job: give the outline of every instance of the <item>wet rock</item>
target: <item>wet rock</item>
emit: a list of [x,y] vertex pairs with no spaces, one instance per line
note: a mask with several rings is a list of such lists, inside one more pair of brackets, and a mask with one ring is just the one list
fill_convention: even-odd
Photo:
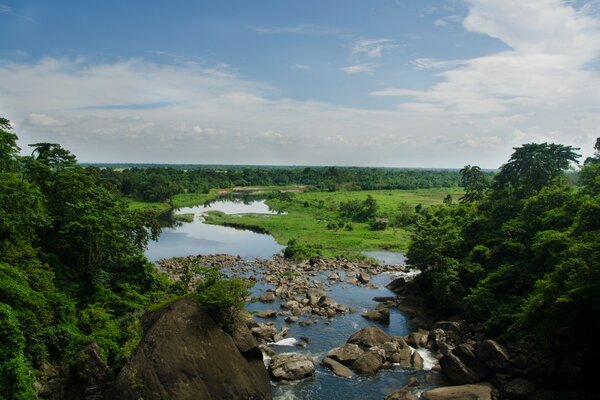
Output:
[[383,303],[393,303],[396,301],[396,297],[388,296],[377,296],[372,298],[373,301]]
[[352,364],[351,369],[357,373],[365,375],[369,374],[373,374],[377,372],[382,367],[384,360],[380,352],[376,351],[368,351],[364,353]]
[[487,383],[481,383],[477,384],[469,384],[456,386],[442,387],[423,392],[422,398],[426,400],[492,400],[493,385]]
[[349,368],[337,361],[331,358],[327,357],[322,360],[321,364],[325,367],[332,371],[336,375],[341,377],[350,378],[355,375]]
[[262,310],[264,311],[260,311],[255,314],[256,317],[266,319],[276,318],[276,317],[278,313],[276,310]]
[[327,296],[323,296],[318,300],[317,305],[318,306],[322,308],[330,308],[334,309],[336,308],[338,304],[331,297]]
[[414,377],[409,377],[407,381],[407,386],[412,387],[416,387],[420,386],[420,383],[418,379]]
[[377,322],[388,325],[390,322],[390,312],[388,308],[377,308],[377,309],[365,312],[361,314],[363,318]]
[[259,297],[259,301],[265,303],[269,303],[274,301],[275,299],[275,293],[269,291],[263,294]]
[[288,316],[285,318],[285,322],[292,323],[293,323],[297,322],[299,318],[298,316],[295,316],[291,315],[293,316]]
[[384,400],[417,400],[418,398],[417,394],[412,393],[410,389],[408,388],[402,388],[391,393],[384,397]]
[[379,328],[375,326],[371,326],[362,329],[351,336],[347,341],[347,343],[357,344],[360,348],[367,349],[374,346],[379,346],[391,340],[391,337],[384,332]]
[[276,333],[277,333],[277,329],[273,326],[268,324],[258,323],[258,326],[251,328],[251,331],[254,336],[260,339],[264,340],[268,342],[272,342]]
[[351,366],[364,352],[358,345],[346,343],[342,346],[332,349],[327,353],[327,357],[339,362],[340,363],[347,366]]
[[419,370],[423,369],[423,364],[424,362],[422,356],[416,350],[412,352],[411,359],[411,363],[412,367]]
[[412,368],[411,357],[412,353],[409,347],[404,348],[400,349],[396,352],[388,356],[389,361],[395,364],[399,364],[401,368],[407,369]]
[[363,271],[360,272],[356,274],[356,279],[361,283],[366,284],[370,282],[371,278],[371,276],[367,273]]
[[490,370],[483,361],[482,361],[476,356],[474,347],[470,344],[464,343],[458,346],[452,350],[452,353],[458,357],[466,366],[478,375],[480,381],[490,375]]
[[386,285],[386,288],[396,293],[401,293],[404,288],[406,284],[406,280],[404,277],[400,277],[395,279]]
[[431,330],[440,329],[444,331],[457,332],[460,330],[460,323],[451,321],[437,321],[431,328]]
[[290,381],[303,379],[314,374],[315,370],[314,362],[309,358],[303,355],[297,354],[279,354],[272,357],[269,367],[269,372],[275,380],[283,380]]
[[406,341],[409,346],[416,348],[421,347],[421,343],[422,343],[425,336],[423,333],[417,332],[412,332],[407,336]]

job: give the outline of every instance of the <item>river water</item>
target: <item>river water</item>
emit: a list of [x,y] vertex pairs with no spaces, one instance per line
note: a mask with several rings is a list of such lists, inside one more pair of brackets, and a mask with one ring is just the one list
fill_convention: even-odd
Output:
[[[277,353],[291,352],[307,354],[315,360],[317,370],[314,376],[298,383],[287,385],[273,385],[273,399],[312,399],[334,400],[339,399],[382,399],[387,394],[406,385],[408,378],[412,376],[418,377],[424,375],[423,371],[404,370],[400,368],[382,371],[372,376],[347,379],[338,377],[319,365],[320,361],[330,349],[342,345],[355,332],[374,323],[361,317],[360,313],[373,308],[378,304],[371,299],[377,296],[394,296],[384,285],[396,277],[386,273],[373,277],[373,282],[378,286],[376,290],[344,283],[336,283],[330,287],[328,295],[338,302],[352,308],[354,312],[339,315],[331,319],[320,319],[317,324],[304,327],[285,323],[280,315],[275,321],[278,328],[289,327],[289,344],[302,337],[309,338],[309,343],[306,347],[288,346],[272,346]],[[150,260],[189,255],[222,253],[242,256],[247,259],[268,258],[281,252],[282,247],[269,235],[220,226],[215,226],[202,223],[202,214],[211,210],[223,211],[229,214],[254,213],[276,214],[261,201],[242,201],[220,200],[209,205],[180,209],[177,213],[194,213],[194,220],[190,223],[180,223],[164,229],[158,241],[151,243],[146,253]],[[389,326],[377,325],[390,335],[405,335],[415,330],[400,312],[392,309]],[[397,264],[405,262],[402,253],[384,252],[364,252],[386,264]],[[279,309],[279,298],[275,303],[267,304],[257,302],[247,305],[249,310]],[[270,287],[259,283],[252,290],[255,297]],[[313,278],[326,282],[328,277],[324,274]]]

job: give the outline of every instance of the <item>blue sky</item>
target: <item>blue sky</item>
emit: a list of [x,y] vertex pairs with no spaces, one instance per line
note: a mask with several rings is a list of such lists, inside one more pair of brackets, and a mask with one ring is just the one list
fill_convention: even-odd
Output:
[[0,114],[12,120],[23,144],[41,140],[59,142],[87,162],[145,162],[403,166],[410,167],[459,167],[471,163],[494,169],[508,158],[512,147],[529,142],[551,141],[583,147],[581,153],[590,154],[600,121],[600,4],[596,1],[531,0],[343,1],[104,1],[100,2],[0,0]]

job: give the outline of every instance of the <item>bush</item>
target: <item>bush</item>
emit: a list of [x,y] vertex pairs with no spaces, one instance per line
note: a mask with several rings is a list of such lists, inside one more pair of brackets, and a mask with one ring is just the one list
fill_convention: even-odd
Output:
[[321,257],[321,252],[318,248],[308,245],[298,243],[296,239],[293,239],[288,242],[288,246],[284,250],[284,257],[288,259],[299,260],[315,258]]
[[197,287],[196,297],[200,306],[207,311],[212,318],[223,326],[227,330],[231,329],[236,317],[240,311],[244,309],[245,303],[245,299],[249,296],[251,284],[248,280],[237,276],[228,276],[223,272],[215,268],[203,268],[198,272],[203,278]]

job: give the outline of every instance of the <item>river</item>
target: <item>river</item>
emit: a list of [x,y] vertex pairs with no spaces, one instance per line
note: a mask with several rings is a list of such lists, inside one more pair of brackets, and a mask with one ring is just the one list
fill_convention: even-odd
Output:
[[[345,399],[382,399],[387,394],[406,385],[409,377],[423,375],[425,371],[414,371],[398,368],[381,371],[373,376],[359,377],[348,379],[338,377],[318,364],[328,350],[343,344],[355,331],[374,324],[360,316],[360,312],[376,307],[372,298],[376,296],[390,296],[395,295],[384,287],[394,276],[385,272],[372,278],[378,289],[372,289],[340,282],[331,286],[328,293],[334,300],[356,310],[327,320],[323,319],[316,324],[304,327],[294,324],[286,324],[281,316],[276,319],[278,330],[288,325],[290,338],[308,337],[310,343],[305,347],[272,346],[278,352],[296,352],[312,356],[318,366],[315,376],[298,383],[287,385],[273,385],[273,399]],[[276,213],[264,204],[264,200],[246,201],[219,200],[208,205],[180,209],[177,213],[194,213],[194,220],[190,223],[180,223],[164,229],[158,241],[151,243],[146,253],[150,260],[189,255],[222,253],[242,256],[247,259],[268,258],[281,252],[282,247],[269,235],[227,227],[204,224],[201,219],[204,212],[217,210],[230,214],[253,213]],[[390,335],[406,335],[415,329],[400,312],[394,309],[391,313],[389,326],[377,325]],[[383,252],[364,252],[368,255],[388,264],[404,263],[404,258],[401,253]],[[247,306],[248,310],[278,309],[280,304],[279,298],[274,304],[252,303]],[[252,290],[255,297],[270,287],[264,284],[257,284]],[[313,278],[326,281],[328,277],[324,275]]]

